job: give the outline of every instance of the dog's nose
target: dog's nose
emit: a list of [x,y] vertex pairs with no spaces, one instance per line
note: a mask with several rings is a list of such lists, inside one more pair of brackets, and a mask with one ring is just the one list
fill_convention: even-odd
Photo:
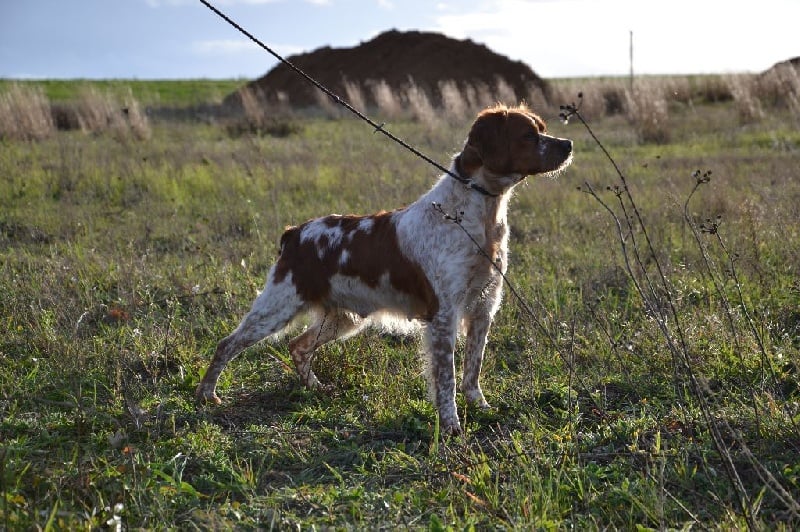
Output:
[[567,159],[567,158],[571,157],[573,149],[573,142],[568,139],[562,139],[558,139],[557,147],[558,151],[562,154],[563,159]]

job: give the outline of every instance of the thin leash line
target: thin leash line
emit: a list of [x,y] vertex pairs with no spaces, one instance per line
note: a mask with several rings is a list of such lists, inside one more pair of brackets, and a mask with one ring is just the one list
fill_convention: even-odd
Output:
[[496,198],[497,194],[492,193],[483,187],[451,171],[392,133],[385,128],[385,123],[379,124],[355,108],[321,83],[276,52],[206,0],[198,0],[204,5],[261,48],[270,54],[283,64],[290,68],[328,96],[337,104],[345,108],[360,119],[373,127],[375,132],[379,132],[444,173],[460,182],[469,188],[487,196]]
[[[383,124],[378,124],[343,100],[336,94],[266,45],[206,0],[198,0],[203,4],[260,47],[322,91],[336,102],[389,138],[448,175],[454,178],[468,187],[484,195],[493,197],[497,196],[484,188],[450,171],[415,148],[385,129]],[[462,229],[477,247],[482,256],[497,270],[519,304],[541,330],[546,331],[545,327],[540,323],[532,309],[495,262],[463,226],[458,218],[447,215],[438,203],[432,206],[446,217],[445,218],[454,222]],[[563,354],[559,352],[562,358],[569,368],[573,370],[572,364]],[[605,412],[593,401],[599,412]]]
[[[384,128],[384,123],[378,124],[345,101],[332,91],[276,52],[206,0],[198,0],[204,5],[256,44],[330,97],[336,103],[344,107],[359,118],[393,141],[399,144],[417,156],[466,186],[486,196],[497,198],[497,194],[491,193],[483,187],[445,168],[435,161]],[[436,204],[432,206],[441,212],[448,219],[455,222],[467,235],[477,247],[480,252],[500,274],[503,280],[526,313],[530,315],[536,325],[544,331],[545,327],[539,322],[530,306],[495,262],[462,225],[457,217],[448,216],[442,209],[441,205]],[[559,353],[571,371],[573,367],[563,354]],[[597,404],[598,411],[604,412]]]

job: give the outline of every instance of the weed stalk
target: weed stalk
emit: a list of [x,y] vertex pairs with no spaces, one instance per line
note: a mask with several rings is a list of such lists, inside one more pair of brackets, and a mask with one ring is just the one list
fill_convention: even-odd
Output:
[[[625,268],[644,304],[656,321],[676,364],[680,364],[688,380],[689,388],[696,399],[715,448],[722,461],[726,475],[737,496],[739,508],[746,521],[749,530],[756,530],[757,526],[753,514],[753,507],[723,437],[722,432],[712,413],[708,399],[692,367],[690,353],[667,277],[658,258],[637,204],[631,193],[627,179],[617,163],[580,114],[579,105],[574,103],[561,107],[561,117],[566,123],[573,115],[581,122],[615,169],[621,185],[612,188],[621,206],[628,235],[631,239],[631,248],[627,247],[626,237],[620,217],[596,192],[587,182],[586,190],[614,219],[625,262]],[[661,296],[656,292],[642,261],[640,248],[634,236],[635,230],[640,230],[645,240],[644,249],[654,264],[658,274],[657,278],[663,291]],[[632,254],[649,290],[644,290],[636,272],[631,265],[628,254]],[[628,215],[626,204],[631,208],[634,218]],[[583,96],[578,93],[579,102]]]

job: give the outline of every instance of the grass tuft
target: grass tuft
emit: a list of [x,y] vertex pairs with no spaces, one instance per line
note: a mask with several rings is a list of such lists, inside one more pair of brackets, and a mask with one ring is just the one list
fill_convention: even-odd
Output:
[[49,138],[55,131],[55,126],[50,111],[49,101],[40,88],[36,87],[29,87],[13,83],[7,90],[0,94],[0,139],[21,140],[39,140]]

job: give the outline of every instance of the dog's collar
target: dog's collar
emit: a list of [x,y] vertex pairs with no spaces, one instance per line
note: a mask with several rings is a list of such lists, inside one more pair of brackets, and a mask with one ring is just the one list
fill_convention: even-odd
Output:
[[482,186],[463,176],[464,172],[461,166],[461,153],[455,157],[453,171],[447,171],[448,175],[465,185],[466,187],[476,191],[483,195],[490,197],[498,197],[499,195],[491,192]]

